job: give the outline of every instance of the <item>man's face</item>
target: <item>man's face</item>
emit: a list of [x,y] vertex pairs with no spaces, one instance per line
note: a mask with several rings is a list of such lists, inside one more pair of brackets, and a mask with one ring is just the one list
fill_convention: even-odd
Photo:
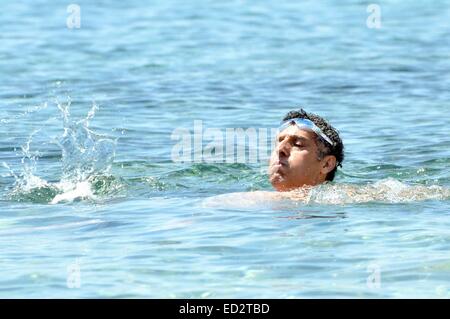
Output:
[[319,151],[316,142],[316,133],[300,129],[295,125],[290,125],[278,134],[277,139],[277,145],[272,154],[269,167],[269,179],[274,188],[279,191],[286,191],[308,185],[316,185],[324,182],[326,175],[330,170],[326,167],[331,163],[326,163],[327,156],[321,160],[319,158]]

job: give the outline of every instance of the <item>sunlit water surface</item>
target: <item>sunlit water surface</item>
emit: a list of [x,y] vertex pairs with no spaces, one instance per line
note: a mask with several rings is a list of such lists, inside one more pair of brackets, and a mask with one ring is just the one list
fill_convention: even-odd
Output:
[[[205,2],[127,1],[77,1],[81,8],[81,29],[70,29],[66,27],[67,7],[62,2],[42,1],[0,3],[0,108],[0,297],[134,297],[216,298],[381,297],[450,297],[450,136],[449,132],[450,70],[450,2],[382,2],[382,29],[369,29],[366,25],[368,3],[357,1],[254,2],[250,1]],[[176,141],[170,139],[175,127],[192,130],[194,120],[202,120],[204,128],[272,128],[287,111],[300,106],[327,117],[340,131],[346,147],[346,160],[334,183],[316,188],[307,200],[272,199],[261,191],[272,191],[265,172],[266,160],[255,163],[173,163],[171,153]]]

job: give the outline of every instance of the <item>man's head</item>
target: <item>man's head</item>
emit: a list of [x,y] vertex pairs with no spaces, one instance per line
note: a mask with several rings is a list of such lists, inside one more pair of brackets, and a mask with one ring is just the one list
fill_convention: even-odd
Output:
[[302,110],[289,112],[283,119],[284,124],[277,136],[277,144],[271,156],[269,168],[269,175],[270,181],[275,189],[279,191],[286,191],[309,185],[312,186],[333,180],[338,166],[341,166],[344,159],[344,147],[341,139],[336,129],[331,126],[326,120],[319,116],[311,113],[308,113]]

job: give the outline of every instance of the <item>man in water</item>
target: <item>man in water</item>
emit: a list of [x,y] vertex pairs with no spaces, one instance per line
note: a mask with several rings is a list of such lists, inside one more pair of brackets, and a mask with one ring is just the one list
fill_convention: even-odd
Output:
[[337,130],[324,119],[316,114],[308,113],[302,109],[298,111],[291,111],[284,117],[277,135],[277,145],[272,154],[269,167],[269,180],[277,192],[269,191],[256,191],[225,194],[211,197],[203,202],[206,207],[217,206],[230,208],[235,207],[246,207],[256,205],[270,205],[286,200],[308,203],[312,202],[333,204],[356,203],[375,201],[402,202],[406,200],[417,200],[435,198],[443,199],[450,198],[450,190],[444,187],[432,186],[433,187],[417,186],[412,187],[395,180],[389,180],[381,181],[372,185],[360,185],[346,184],[332,185],[320,191],[319,195],[335,194],[339,196],[323,197],[311,197],[312,187],[334,180],[337,168],[342,166],[344,158],[344,146]]
[[316,114],[308,113],[302,109],[298,111],[291,111],[284,117],[277,136],[277,145],[272,154],[269,166],[269,179],[274,188],[278,191],[289,191],[300,188],[318,185],[333,180],[338,167],[342,167],[342,163],[344,159],[344,146],[337,130],[333,127],[324,119]]
[[302,110],[296,111],[291,111],[283,119],[277,135],[277,145],[272,154],[269,166],[269,178],[272,185],[279,192],[259,191],[225,194],[212,197],[204,202],[204,206],[212,206],[243,207],[277,202],[285,199],[304,202],[308,200],[312,187],[333,180],[338,167],[341,167],[344,159],[344,147],[341,139],[336,129],[331,126],[326,120],[319,116]]

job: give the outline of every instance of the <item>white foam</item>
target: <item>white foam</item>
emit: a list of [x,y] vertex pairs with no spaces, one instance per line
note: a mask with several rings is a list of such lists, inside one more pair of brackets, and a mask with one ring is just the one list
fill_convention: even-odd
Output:
[[422,201],[425,200],[442,200],[450,198],[450,189],[436,185],[431,186],[415,185],[408,185],[392,178],[388,178],[374,183],[365,185],[347,184],[341,184],[337,183],[320,185],[311,189],[301,189],[288,192],[264,191],[249,192],[224,194],[207,198],[202,203],[202,207],[213,207],[242,208],[261,205],[268,205],[287,200],[296,203],[337,205],[361,203],[374,202],[396,203]]
[[62,188],[64,192],[61,194],[56,195],[50,203],[51,204],[57,204],[63,202],[72,202],[76,200],[87,199],[95,199],[95,196],[92,191],[91,185],[87,180],[82,182],[77,182],[74,186],[68,183],[60,183],[60,186],[57,188]]

